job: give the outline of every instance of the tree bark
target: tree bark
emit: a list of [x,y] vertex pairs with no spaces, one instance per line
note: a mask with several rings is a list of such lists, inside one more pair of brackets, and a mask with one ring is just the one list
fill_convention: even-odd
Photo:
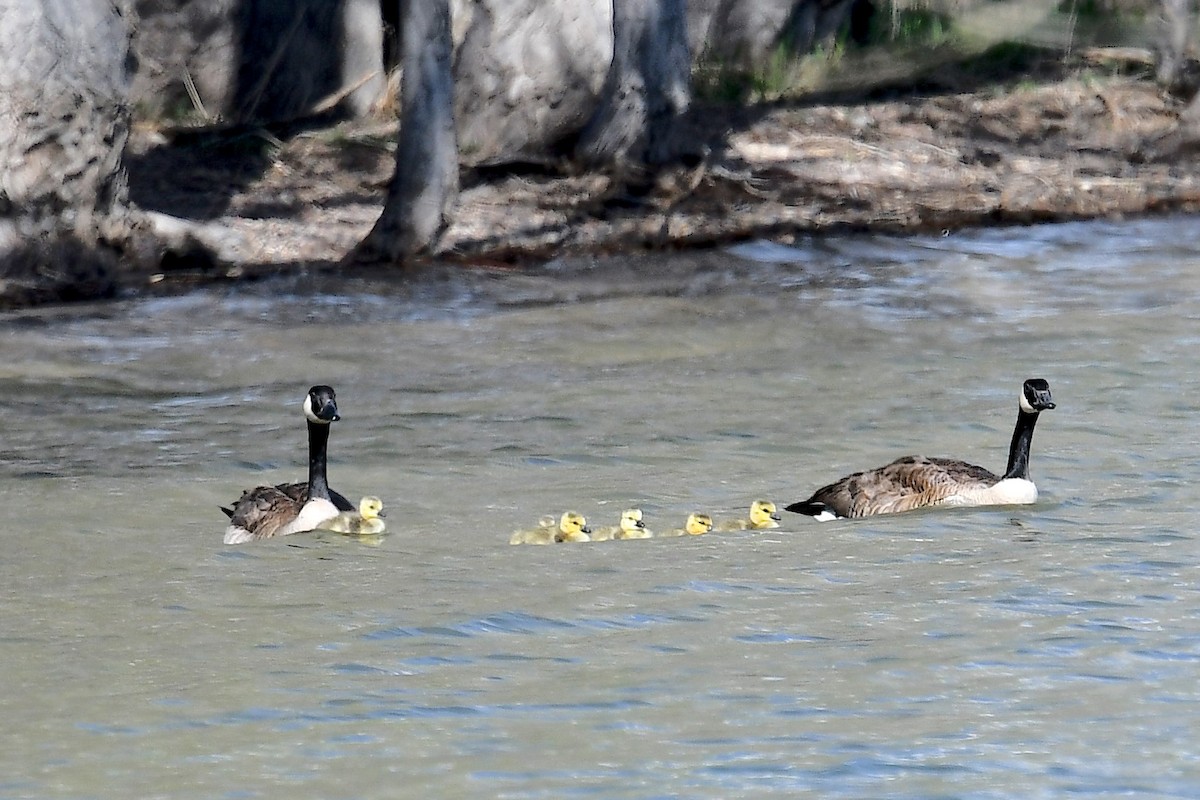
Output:
[[350,257],[351,261],[401,263],[414,256],[431,250],[449,222],[449,214],[458,193],[458,152],[453,112],[452,49],[449,0],[407,0],[401,3],[402,46],[401,125],[396,153],[396,166],[382,214],[371,232]]
[[0,305],[106,296],[115,291],[118,260],[134,229],[134,216],[129,210],[121,157],[129,129],[128,89],[131,30],[129,7],[109,0],[0,0]]
[[570,137],[575,137],[596,107],[596,102],[612,59],[612,10],[609,3],[590,0],[460,0],[451,7],[455,30],[463,33],[454,55],[455,109],[459,146],[464,168],[474,163],[494,163],[528,158],[539,159]]
[[583,130],[576,148],[576,158],[590,166],[657,166],[671,161],[677,155],[673,134],[677,120],[686,111],[690,101],[690,61],[687,37],[686,0],[614,0],[614,55],[601,95],[598,108]]
[[1156,76],[1160,84],[1175,90],[1183,80],[1188,45],[1193,31],[1193,23],[1191,11],[1192,0],[1161,0],[1161,16],[1154,49],[1156,64]]

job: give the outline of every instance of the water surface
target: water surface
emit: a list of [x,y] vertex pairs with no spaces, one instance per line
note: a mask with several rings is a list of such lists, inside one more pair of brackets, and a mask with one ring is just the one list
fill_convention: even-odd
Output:
[[[1200,600],[1196,543],[1200,222],[1183,218],[970,232],[943,237],[816,239],[790,247],[753,243],[719,252],[549,264],[531,272],[451,271],[413,286],[300,279],[0,317],[0,374],[7,389],[0,511],[3,629],[0,633],[0,798],[441,797],[1194,797],[1200,794]],[[542,547],[509,547],[511,530],[570,507],[605,525],[636,504],[652,528],[678,527],[693,509],[730,520],[759,496],[790,503],[844,473],[917,451],[1003,468],[1021,380],[1047,377],[1059,407],[1038,422],[1031,467],[1043,497],[1032,507],[932,512],[822,525],[788,514],[777,531]],[[343,418],[332,430],[331,483],[349,496],[381,495],[391,532],[375,544],[316,533],[236,548],[222,546],[222,506],[253,484],[302,478],[306,458],[300,401],[318,381],[336,386]]]

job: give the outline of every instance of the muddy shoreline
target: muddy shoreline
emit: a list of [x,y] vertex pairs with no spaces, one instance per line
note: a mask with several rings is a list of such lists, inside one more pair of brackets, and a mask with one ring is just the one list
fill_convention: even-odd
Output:
[[[746,109],[694,108],[686,135],[703,160],[672,170],[634,195],[599,173],[572,174],[555,163],[526,163],[498,169],[466,164],[456,219],[441,242],[435,261],[470,264],[528,266],[556,257],[712,246],[761,236],[783,242],[820,232],[876,231],[897,233],[1189,211],[1200,209],[1200,180],[1181,116],[1184,105],[1147,80],[1119,78],[1065,78],[1010,88],[838,103],[777,104]],[[224,237],[226,264],[180,258],[152,276],[130,276],[126,290],[175,291],[186,285],[335,269],[378,218],[393,165],[394,125],[362,122],[307,132],[271,142],[250,133],[236,141],[167,146],[157,133],[134,135],[128,159],[132,197],[141,207],[198,222]]]

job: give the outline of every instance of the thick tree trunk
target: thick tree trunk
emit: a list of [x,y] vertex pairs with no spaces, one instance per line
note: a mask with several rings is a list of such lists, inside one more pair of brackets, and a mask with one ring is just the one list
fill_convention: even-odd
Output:
[[459,143],[465,167],[470,162],[494,163],[524,156],[534,159],[546,158],[547,149],[578,133],[593,111],[612,58],[612,10],[608,2],[584,0],[455,0],[452,6],[454,30],[463,36],[454,53],[455,110]]
[[457,143],[453,113],[452,51],[449,0],[407,0],[401,4],[402,43],[401,126],[396,154],[396,166],[381,217],[363,242],[349,258],[354,261],[380,261],[396,263],[431,249],[448,224],[448,216],[458,193]]
[[673,159],[676,154],[672,135],[678,118],[686,111],[690,101],[690,62],[687,37],[686,0],[614,0],[614,56],[602,91],[598,109],[583,130],[576,151],[577,158],[587,165],[660,165]]
[[0,304],[8,305],[51,300],[105,296],[115,290],[118,258],[130,239],[135,223],[127,205],[121,157],[130,125],[126,100],[131,32],[128,7],[108,0],[0,0]]

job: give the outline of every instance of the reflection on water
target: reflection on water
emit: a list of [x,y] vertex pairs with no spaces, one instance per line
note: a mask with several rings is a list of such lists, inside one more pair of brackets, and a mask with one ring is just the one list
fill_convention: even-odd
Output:
[[[1134,223],[1091,223],[901,239],[865,237],[737,246],[728,251],[551,264],[531,272],[451,270],[414,285],[304,279],[0,317],[8,398],[0,488],[8,550],[0,565],[4,610],[0,797],[174,796],[847,797],[1195,796],[1200,790],[1192,747],[1200,641],[1194,534],[1198,449],[1195,357],[1200,330],[1200,223],[1176,218]],[[544,547],[509,547],[510,531],[570,507],[607,526],[636,504],[652,529],[679,527],[694,509],[730,520],[759,495],[790,503],[830,479],[914,451],[1003,468],[1020,381],[1030,375],[1049,378],[1059,407],[1039,423],[1031,467],[1043,497],[1034,507],[924,513],[821,525],[787,514],[780,530]],[[302,392],[317,381],[337,386],[342,417],[331,436],[331,483],[346,495],[379,494],[388,509],[388,534],[373,546],[330,533],[235,548],[223,547],[221,506],[257,482],[300,479],[305,469]]]

